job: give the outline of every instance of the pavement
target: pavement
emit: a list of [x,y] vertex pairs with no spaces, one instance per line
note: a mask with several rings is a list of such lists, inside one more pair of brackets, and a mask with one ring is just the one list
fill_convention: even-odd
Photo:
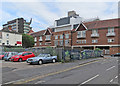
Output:
[[54,64],[52,63],[40,65],[30,65],[25,62],[20,62],[22,63],[16,62],[6,62],[2,61],[2,81],[3,83],[1,84],[79,84],[77,85],[86,84],[118,84],[118,79],[119,75],[118,70],[118,58],[114,58],[110,57],[105,59],[103,58],[97,58],[82,60],[80,60],[68,63],[56,63]]

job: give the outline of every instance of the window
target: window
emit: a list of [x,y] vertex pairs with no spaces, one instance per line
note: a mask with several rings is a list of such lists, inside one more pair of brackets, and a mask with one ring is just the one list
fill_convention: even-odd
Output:
[[77,34],[78,39],[80,37],[86,37],[86,31],[78,31],[78,36]]
[[55,35],[55,39],[58,39],[58,35]]
[[23,56],[29,55],[28,54],[28,53],[24,53]]
[[108,33],[114,33],[114,28],[108,28]]
[[63,35],[60,35],[60,39],[63,39]]
[[98,34],[98,30],[92,30],[92,34]]
[[39,39],[39,41],[42,41],[42,36],[40,36]]
[[9,34],[6,34],[6,38],[8,39],[9,38]]
[[69,40],[65,40],[65,45],[68,45],[69,44]]
[[46,35],[46,40],[50,40],[51,38],[51,36],[50,35]]
[[114,42],[114,39],[108,39],[108,43],[113,42]]
[[56,39],[54,42],[55,46],[59,45],[58,44],[58,41]]
[[28,55],[31,55],[33,53],[28,53]]
[[37,37],[36,38],[35,36],[34,41],[37,41]]
[[46,42],[45,45],[51,45],[51,43],[50,42]]
[[77,40],[77,43],[80,44],[86,44],[86,40]]
[[42,36],[40,36],[40,39],[42,39]]
[[91,43],[98,43],[98,40],[96,39],[91,41],[93,42]]
[[37,44],[38,43],[34,43],[35,47]]
[[38,43],[41,45],[42,45],[42,43]]
[[9,40],[7,40],[7,45],[9,45]]
[[63,40],[60,40],[59,42],[60,46],[63,46]]
[[65,34],[65,38],[69,38],[69,34]]

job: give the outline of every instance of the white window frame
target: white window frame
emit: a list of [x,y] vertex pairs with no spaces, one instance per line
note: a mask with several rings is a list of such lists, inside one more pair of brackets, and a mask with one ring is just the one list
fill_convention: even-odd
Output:
[[63,40],[60,40],[59,43],[60,46],[63,46]]
[[51,35],[46,35],[46,40],[51,40]]
[[63,39],[63,35],[60,35],[60,39]]
[[108,43],[113,43],[115,41],[114,38],[110,38],[112,39],[108,39]]
[[65,40],[65,45],[69,45],[69,40]]
[[6,43],[7,43],[8,46],[9,44],[9,40],[8,39]]
[[68,39],[69,38],[69,34],[65,34],[65,38]]
[[58,35],[55,35],[55,39],[58,39]]
[[6,34],[6,38],[9,39],[9,34]]
[[93,38],[92,43],[98,43],[98,39],[94,39]]
[[39,44],[40,45],[42,45],[41,41]]
[[77,36],[80,37],[86,37],[86,31],[78,31],[78,32]]
[[108,28],[108,32],[109,34],[114,33],[114,27],[110,28]]
[[36,38],[35,36],[34,41],[37,41],[37,37]]
[[58,44],[58,40],[55,40],[54,43],[55,46],[59,45]]
[[40,35],[39,40],[42,40],[42,36],[41,37]]

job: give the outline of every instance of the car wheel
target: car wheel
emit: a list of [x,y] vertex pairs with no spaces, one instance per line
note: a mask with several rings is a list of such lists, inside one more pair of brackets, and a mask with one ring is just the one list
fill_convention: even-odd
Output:
[[22,58],[18,58],[20,59],[17,61],[22,62]]
[[43,62],[42,60],[38,60],[40,61],[37,63],[41,65]]
[[52,62],[55,63],[56,61],[57,60],[53,59]]

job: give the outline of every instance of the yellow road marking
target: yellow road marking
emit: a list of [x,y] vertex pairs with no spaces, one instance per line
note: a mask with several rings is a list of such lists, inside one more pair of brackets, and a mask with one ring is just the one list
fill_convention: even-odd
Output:
[[60,71],[54,72],[55,73],[50,73],[39,76],[36,77],[28,80],[16,82],[12,84],[22,84],[32,81],[43,78],[49,76],[61,73],[75,69],[80,67],[83,66],[93,63],[97,62],[98,61],[100,60],[96,60],[94,61],[82,64],[81,65],[70,68]]

